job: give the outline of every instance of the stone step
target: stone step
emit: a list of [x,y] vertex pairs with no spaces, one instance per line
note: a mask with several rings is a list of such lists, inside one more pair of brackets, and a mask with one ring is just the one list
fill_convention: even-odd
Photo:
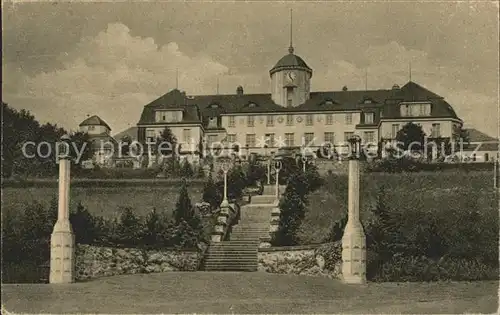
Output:
[[251,204],[271,204],[275,202],[276,198],[274,195],[256,195],[258,196],[253,196],[251,200]]
[[224,258],[220,259],[209,259],[205,260],[205,265],[227,264],[242,265],[248,264],[248,265],[257,263],[257,257],[256,257],[252,259],[247,259],[239,258],[235,257],[235,258],[228,259]]
[[254,264],[250,265],[245,265],[241,266],[233,265],[213,265],[205,266],[205,271],[244,271],[253,272],[257,271],[258,265],[258,264],[252,265]]
[[[263,195],[274,195],[276,192],[276,186],[275,184],[273,185],[264,185]],[[285,192],[286,186],[287,185],[280,185],[279,187],[279,191],[281,194]]]

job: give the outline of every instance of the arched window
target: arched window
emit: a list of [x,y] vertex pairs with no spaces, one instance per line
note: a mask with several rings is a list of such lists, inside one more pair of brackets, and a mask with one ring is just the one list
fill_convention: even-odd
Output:
[[475,162],[477,158],[476,159],[476,155],[475,152],[472,156],[472,161],[474,161]]

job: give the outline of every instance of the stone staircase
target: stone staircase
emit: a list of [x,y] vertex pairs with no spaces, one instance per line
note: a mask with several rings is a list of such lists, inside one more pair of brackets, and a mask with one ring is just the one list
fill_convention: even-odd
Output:
[[[208,249],[204,265],[205,271],[257,271],[258,265],[258,249],[260,244],[270,242],[271,238],[269,233],[271,214],[272,209],[276,207],[275,199],[275,186],[265,186],[263,195],[253,196],[250,203],[241,207],[240,212],[241,212],[239,224],[233,226],[228,240],[217,243],[212,243]],[[282,185],[279,192],[284,192],[284,188]]]

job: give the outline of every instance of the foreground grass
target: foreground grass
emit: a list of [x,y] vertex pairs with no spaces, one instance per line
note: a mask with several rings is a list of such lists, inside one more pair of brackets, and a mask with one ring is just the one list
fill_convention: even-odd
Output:
[[[180,187],[158,187],[141,184],[136,186],[114,187],[75,187],[70,190],[70,210],[76,209],[77,204],[81,202],[92,214],[102,216],[106,218],[113,218],[119,216],[119,207],[132,207],[137,215],[147,215],[154,207],[159,211],[173,211],[174,207],[179,195]],[[26,206],[34,202],[38,202],[48,206],[52,198],[57,197],[58,187],[30,187],[28,188],[2,188],[2,203],[3,211],[12,211],[12,213],[20,213],[24,210]],[[198,186],[189,186],[189,193],[193,203],[200,201],[202,193],[202,187]]]
[[327,278],[259,273],[206,272],[180,273],[173,272],[160,274],[118,276],[83,283],[64,285],[3,285],[3,303],[7,311],[18,313],[214,313],[346,313],[494,313],[498,307],[498,281],[481,282],[395,283],[372,283],[362,286],[350,286]]

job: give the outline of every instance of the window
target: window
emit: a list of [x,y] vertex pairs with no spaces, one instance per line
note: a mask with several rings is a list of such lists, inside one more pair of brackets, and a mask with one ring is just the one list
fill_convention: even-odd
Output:
[[162,113],[161,118],[162,121],[166,121],[166,114],[164,113]]
[[364,143],[371,143],[375,142],[375,132],[373,131],[365,131],[364,134]]
[[324,142],[329,143],[331,143],[333,145],[335,144],[335,140],[334,133],[332,132],[325,132],[324,135]]
[[146,130],[146,139],[150,142],[154,141],[155,135],[155,131],[153,130]]
[[350,125],[352,124],[352,113],[349,113],[345,114],[345,124]]
[[365,120],[365,124],[373,124],[374,122],[374,113],[366,113],[364,114]]
[[285,146],[288,147],[293,147],[294,145],[294,133],[285,133]]
[[308,114],[307,116],[306,114],[306,125],[309,126],[313,125],[314,117],[312,114]]
[[208,135],[207,142],[208,146],[210,146],[216,142],[217,142],[217,135]]
[[486,153],[484,155],[484,161],[487,162],[489,161],[489,155],[490,154]]
[[354,136],[354,132],[344,132],[344,141],[347,142]]
[[183,129],[183,136],[184,142],[190,142],[191,140],[191,129]]
[[333,125],[333,114],[326,114],[326,124],[329,125]]
[[255,147],[256,145],[256,141],[255,134],[247,134],[246,137],[246,145],[249,147]]
[[398,124],[392,124],[391,137],[393,139],[395,139],[400,128],[400,125]]
[[266,126],[270,127],[273,126],[274,126],[274,116],[270,115],[266,117],[268,118],[267,119]]
[[236,121],[235,116],[229,116],[229,122],[228,127],[235,127],[235,123],[236,125],[235,121],[235,119]]
[[91,125],[89,127],[88,125],[88,130],[91,131],[95,130],[95,126]]
[[433,125],[432,123],[432,128],[431,135],[432,133],[432,138],[437,138],[441,136],[440,131],[440,124],[438,123],[434,123]]
[[247,126],[250,127],[254,127],[254,125],[255,117],[253,116],[247,116]]
[[294,92],[293,87],[287,87],[287,106],[289,107],[293,106],[293,100]]
[[292,126],[293,124],[293,115],[287,115],[286,118],[286,125],[288,126]]
[[401,105],[400,110],[401,117],[402,116],[408,116],[409,114],[409,106],[405,104],[406,105]]
[[236,141],[236,135],[234,134],[228,134],[226,138],[226,142],[230,144],[235,143]]
[[304,133],[304,145],[306,145],[306,146],[310,144],[313,145],[314,137],[314,133]]
[[265,135],[265,144],[269,147],[274,147],[275,143],[275,137],[274,133],[270,133]]

